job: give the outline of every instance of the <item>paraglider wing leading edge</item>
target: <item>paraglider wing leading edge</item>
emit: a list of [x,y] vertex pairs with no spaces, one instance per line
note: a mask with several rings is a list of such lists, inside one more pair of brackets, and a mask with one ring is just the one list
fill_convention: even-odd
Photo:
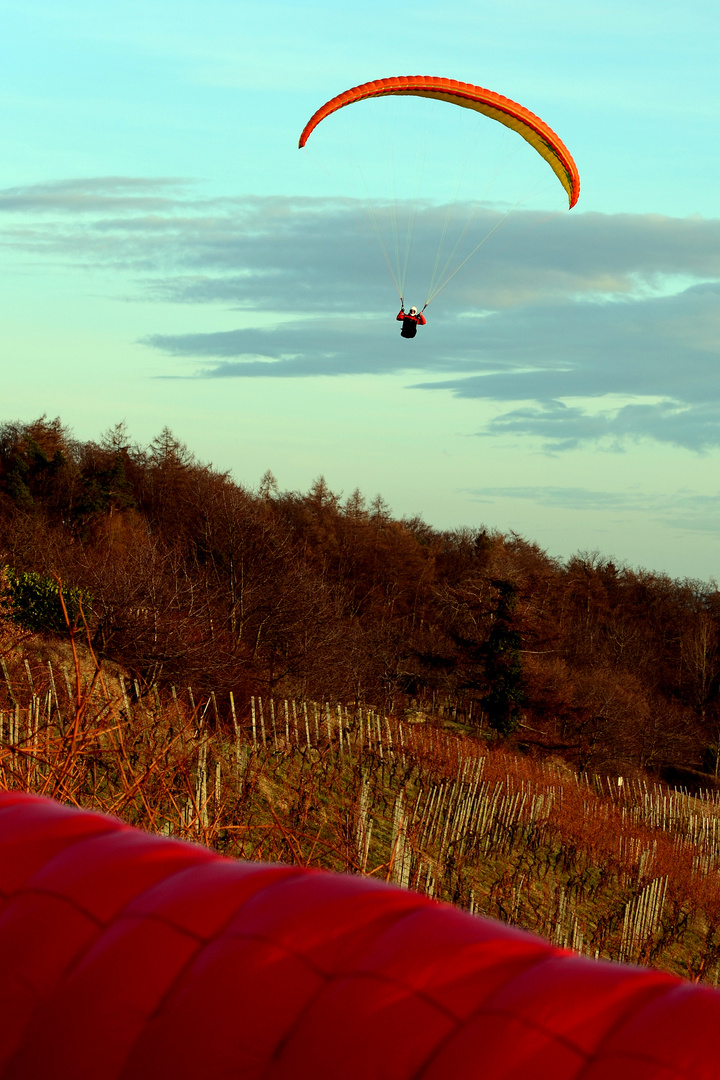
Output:
[[407,95],[438,99],[482,113],[517,132],[546,160],[555,173],[567,194],[571,209],[579,198],[580,184],[578,169],[566,146],[547,124],[523,106],[497,93],[472,84],[433,76],[399,76],[371,81],[352,88],[331,99],[315,112],[302,131],[298,144],[301,149],[317,125],[328,116],[347,105],[373,97]]

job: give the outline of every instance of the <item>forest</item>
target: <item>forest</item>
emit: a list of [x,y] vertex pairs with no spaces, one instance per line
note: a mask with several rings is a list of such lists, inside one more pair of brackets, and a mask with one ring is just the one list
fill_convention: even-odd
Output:
[[581,773],[656,776],[693,790],[715,785],[720,741],[720,594],[715,584],[622,566],[594,551],[556,560],[527,538],[487,529],[437,530],[418,517],[398,520],[380,496],[368,502],[361,492],[335,494],[320,476],[306,493],[281,491],[269,472],[254,491],[201,461],[166,429],[146,447],[135,445],[122,423],[95,442],[78,442],[59,420],[41,419],[0,425],[0,597],[15,626],[27,633],[80,634],[97,656],[127,673],[128,692],[140,702],[174,687],[232,697],[242,711],[255,696],[268,700],[338,702],[401,718],[430,718],[526,754],[564,759]]

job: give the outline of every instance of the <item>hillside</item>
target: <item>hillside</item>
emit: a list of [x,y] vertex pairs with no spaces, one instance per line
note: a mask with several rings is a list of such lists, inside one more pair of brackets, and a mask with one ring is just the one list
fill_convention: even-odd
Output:
[[121,426],[97,444],[75,442],[56,420],[0,430],[0,786],[42,792],[73,804],[101,809],[160,833],[200,840],[232,856],[290,862],[377,876],[527,928],[589,955],[643,962],[717,984],[720,965],[717,780],[719,596],[714,586],[615,566],[601,557],[579,555],[562,564],[518,536],[467,530],[440,533],[419,520],[395,520],[379,498],[369,507],[357,492],[343,502],[319,479],[308,494],[280,493],[269,476],[255,493],[199,462],[166,431],[146,449],[130,445]]
[[343,500],[319,478],[308,493],[280,492],[269,474],[256,492],[239,485],[229,476],[199,462],[166,430],[146,448],[134,445],[121,424],[96,443],[79,443],[56,420],[0,427],[0,556],[16,617],[27,629],[61,631],[65,620],[57,598],[58,580],[73,618],[82,612],[96,656],[122,666],[143,697],[175,685],[233,695],[244,709],[252,695],[278,699],[343,701],[398,716],[410,709],[453,720],[530,752],[560,756],[582,772],[638,773],[707,788],[717,774],[720,733],[720,597],[717,586],[614,565],[599,555],[580,554],[562,563],[521,537],[483,530],[437,531],[419,519],[397,521],[379,496],[369,506],[358,491]]

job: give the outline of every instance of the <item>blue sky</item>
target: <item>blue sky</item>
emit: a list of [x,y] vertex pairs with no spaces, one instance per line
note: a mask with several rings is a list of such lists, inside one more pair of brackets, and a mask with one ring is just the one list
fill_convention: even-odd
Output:
[[[486,526],[520,533],[559,557],[594,549],[628,564],[706,580],[717,574],[717,531],[720,524],[720,184],[718,36],[720,12],[715,3],[568,3],[537,0],[400,6],[366,2],[352,12],[331,3],[250,5],[239,0],[114,0],[2,3],[0,230],[3,335],[0,362],[1,419],[59,415],[81,439],[93,439],[122,418],[141,443],[167,425],[199,456],[253,487],[270,468],[283,489],[305,490],[320,473],[337,492],[382,493],[397,515],[419,513],[437,527]],[[557,130],[579,164],[583,192],[573,212],[549,169],[517,136],[464,110],[410,99],[365,103],[327,120],[298,152],[299,131],[321,102],[354,84],[388,74],[441,74],[486,86],[525,104]],[[465,249],[489,238],[428,308],[428,324],[413,343],[401,341],[394,320],[398,299],[367,211],[397,196],[400,219],[416,194],[409,302],[422,302],[448,205],[472,218]]]

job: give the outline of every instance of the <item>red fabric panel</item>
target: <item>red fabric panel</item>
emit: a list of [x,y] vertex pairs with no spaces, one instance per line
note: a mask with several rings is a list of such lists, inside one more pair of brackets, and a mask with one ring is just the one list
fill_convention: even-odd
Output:
[[[623,1076],[656,1077],[651,1068],[659,1069],[660,1062],[669,1077],[687,1076],[697,1080],[716,1080],[720,1074],[720,1022],[717,1009],[720,995],[696,984],[677,983],[664,994],[655,998],[647,1007],[628,1016],[598,1051],[597,1062],[587,1071],[587,1080],[615,1080]],[[666,1073],[658,1071],[657,1077],[665,1077]]]
[[85,1080],[119,1076],[125,1061],[154,1011],[159,1008],[169,986],[201,946],[196,940],[156,921],[119,918],[87,951],[73,970],[66,973],[55,995],[35,1012],[19,1048],[3,1077],[64,1077]]
[[[287,1033],[301,1018],[308,1003],[325,985],[323,976],[306,963],[302,957],[268,941],[229,938],[213,942],[196,959],[138,1043],[122,1074],[123,1080],[154,1080],[172,1060],[172,1076],[178,1080],[237,1076],[247,1080],[264,1075]],[[316,1076],[312,1063],[296,1065],[296,1077]]]
[[30,796],[3,792],[0,804],[0,897],[4,898],[14,893],[37,869],[42,867],[52,856],[81,838],[110,833],[122,828],[121,823],[110,818],[83,814],[68,814],[60,804]]
[[117,821],[28,796],[0,792],[0,1080],[96,1080],[217,1080],[234,1077],[280,1080],[437,1080],[475,1078],[486,1080],[707,1080],[720,1076],[720,994],[657,972],[596,962],[564,952],[528,935],[370,879],[312,872],[295,867],[234,863],[202,848],[141,833]]
[[84,840],[66,848],[35,874],[32,880],[32,889],[60,896],[67,902],[85,910],[100,924],[107,924],[134,898],[158,882],[165,882],[187,868],[217,860],[219,856],[207,850],[151,836],[136,830],[125,829]]

